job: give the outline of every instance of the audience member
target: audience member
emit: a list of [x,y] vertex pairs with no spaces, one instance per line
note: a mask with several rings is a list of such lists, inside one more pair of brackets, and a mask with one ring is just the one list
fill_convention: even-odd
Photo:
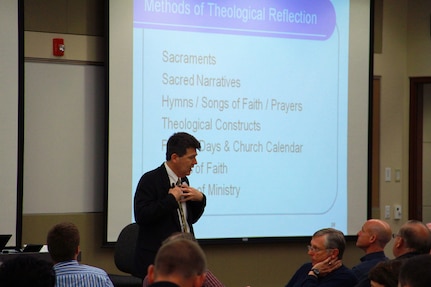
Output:
[[308,253],[312,262],[303,264],[296,272],[287,284],[286,287],[294,287],[322,286],[340,287],[353,286],[358,282],[353,272],[342,264],[342,259],[346,244],[344,236],[342,232],[332,228],[326,228],[320,230],[313,234],[310,244],[308,247]]
[[358,237],[356,242],[356,246],[364,251],[365,255],[359,259],[362,262],[354,266],[352,270],[358,280],[356,287],[370,287],[370,281],[368,278],[368,273],[373,266],[382,261],[388,260],[384,252],[384,249],[386,245],[391,239],[392,232],[389,224],[384,221],[377,219],[370,219],[364,223],[361,229],[358,233]]
[[192,135],[183,132],[179,132],[172,135],[166,143],[166,160],[157,168],[144,174],[139,181],[134,197],[134,212],[136,221],[140,227],[136,247],[133,275],[144,279],[149,265],[153,263],[157,251],[165,239],[175,232],[185,232],[194,233],[193,226],[200,218],[204,211],[206,204],[206,195],[191,186],[187,177],[196,163],[197,152],[201,147],[200,142]]
[[80,252],[80,237],[78,229],[74,224],[65,222],[55,225],[48,233],[47,238],[48,250],[55,264],[54,268],[56,275],[56,287],[68,287],[72,286],[77,287],[113,287],[113,285],[107,274],[104,270],[91,266],[78,263],[77,259]]
[[0,287],[26,287],[30,286],[35,287],[54,287],[55,283],[55,274],[52,268],[52,264],[44,260],[31,256],[19,256],[6,261],[0,265]]
[[[202,287],[224,287],[224,284],[220,282],[216,276],[208,269],[206,271],[206,276],[204,281]],[[179,238],[182,238],[190,240],[196,242],[196,240],[192,233],[184,233],[176,232],[165,240],[163,241],[162,245]],[[143,287],[148,287],[149,285],[148,279],[148,275],[144,277],[143,283]]]
[[427,254],[416,256],[405,261],[401,267],[398,279],[399,283],[398,287],[427,287],[431,286],[431,255]]
[[401,265],[403,264],[403,260],[390,260],[388,261],[380,262],[372,268],[369,272],[368,279],[369,277],[370,282],[368,286],[375,287],[398,287],[398,277]]
[[413,257],[420,254],[430,253],[431,243],[431,233],[427,226],[423,222],[415,220],[410,220],[402,225],[398,233],[394,235],[395,241],[393,245],[393,255],[398,259],[405,259]]
[[204,281],[206,274],[206,258],[204,252],[197,243],[185,238],[179,238],[170,241],[162,245],[158,251],[156,256],[154,266],[152,263],[148,268],[148,279],[151,287],[201,287]]
[[[431,222],[427,222],[429,223],[426,223],[427,228],[431,231]],[[431,248],[430,250],[430,255],[431,253]]]

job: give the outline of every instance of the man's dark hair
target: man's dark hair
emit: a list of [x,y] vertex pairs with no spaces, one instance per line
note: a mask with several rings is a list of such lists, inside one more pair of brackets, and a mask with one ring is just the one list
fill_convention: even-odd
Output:
[[398,277],[403,260],[388,260],[380,262],[371,269],[368,275],[369,279],[382,285],[388,287],[398,287]]
[[[412,249],[421,254],[426,254],[430,252],[431,244],[431,233],[428,228],[423,222],[416,220],[410,220],[399,229],[398,235],[406,241],[406,246]],[[424,228],[414,228],[419,226]]]
[[399,283],[401,287],[408,285],[410,287],[429,287],[431,280],[431,255],[427,254],[422,255],[418,255],[405,260],[400,270],[399,277]]
[[56,262],[61,262],[75,259],[75,254],[78,247],[80,243],[80,238],[79,231],[75,224],[69,222],[65,222],[56,225],[48,232],[47,239],[48,250],[52,258]]
[[319,230],[313,234],[313,237],[327,236],[326,237],[325,247],[329,249],[337,249],[339,250],[338,259],[342,259],[344,252],[346,244],[345,238],[343,233],[340,231],[336,229],[332,228],[326,228]]
[[198,150],[200,150],[201,146],[199,141],[193,136],[187,133],[183,132],[179,132],[174,134],[169,138],[167,143],[166,160],[170,160],[173,153],[174,155],[174,153],[181,157],[187,153],[187,149],[190,148],[194,148]]
[[35,287],[53,287],[55,284],[55,273],[50,262],[31,256],[23,255],[7,260],[2,264],[0,266],[0,287],[26,287],[30,286]]

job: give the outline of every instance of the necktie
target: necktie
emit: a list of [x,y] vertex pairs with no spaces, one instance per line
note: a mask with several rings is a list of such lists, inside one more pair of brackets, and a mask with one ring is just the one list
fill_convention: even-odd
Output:
[[[183,208],[182,203],[178,201],[178,207],[180,214],[181,223],[183,232],[189,232],[187,223],[184,212]],[[178,178],[176,185],[179,186],[181,186],[181,178]]]

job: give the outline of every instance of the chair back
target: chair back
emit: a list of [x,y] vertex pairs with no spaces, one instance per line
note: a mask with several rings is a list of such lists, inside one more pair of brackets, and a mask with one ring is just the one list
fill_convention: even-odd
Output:
[[137,237],[138,237],[139,227],[137,223],[131,223],[124,227],[120,233],[117,240],[115,247],[114,254],[114,261],[117,268],[121,271],[127,273],[132,274],[134,261],[135,252]]

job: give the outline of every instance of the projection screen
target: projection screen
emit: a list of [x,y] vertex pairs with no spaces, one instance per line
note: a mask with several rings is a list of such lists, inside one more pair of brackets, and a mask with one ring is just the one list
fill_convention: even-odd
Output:
[[242,0],[212,2],[188,0],[109,0],[108,82],[108,153],[106,203],[106,242],[115,242],[122,227],[133,221],[133,197],[137,183],[142,174],[161,165],[165,159],[166,141],[174,132],[183,131],[193,134],[201,143],[202,148],[197,157],[198,162],[189,178],[191,185],[207,195],[207,205],[203,216],[194,226],[196,237],[202,241],[279,239],[308,236],[322,227],[333,227],[354,236],[367,218],[368,148],[368,119],[370,64],[370,2],[362,0],[305,1],[301,0],[272,1]]

